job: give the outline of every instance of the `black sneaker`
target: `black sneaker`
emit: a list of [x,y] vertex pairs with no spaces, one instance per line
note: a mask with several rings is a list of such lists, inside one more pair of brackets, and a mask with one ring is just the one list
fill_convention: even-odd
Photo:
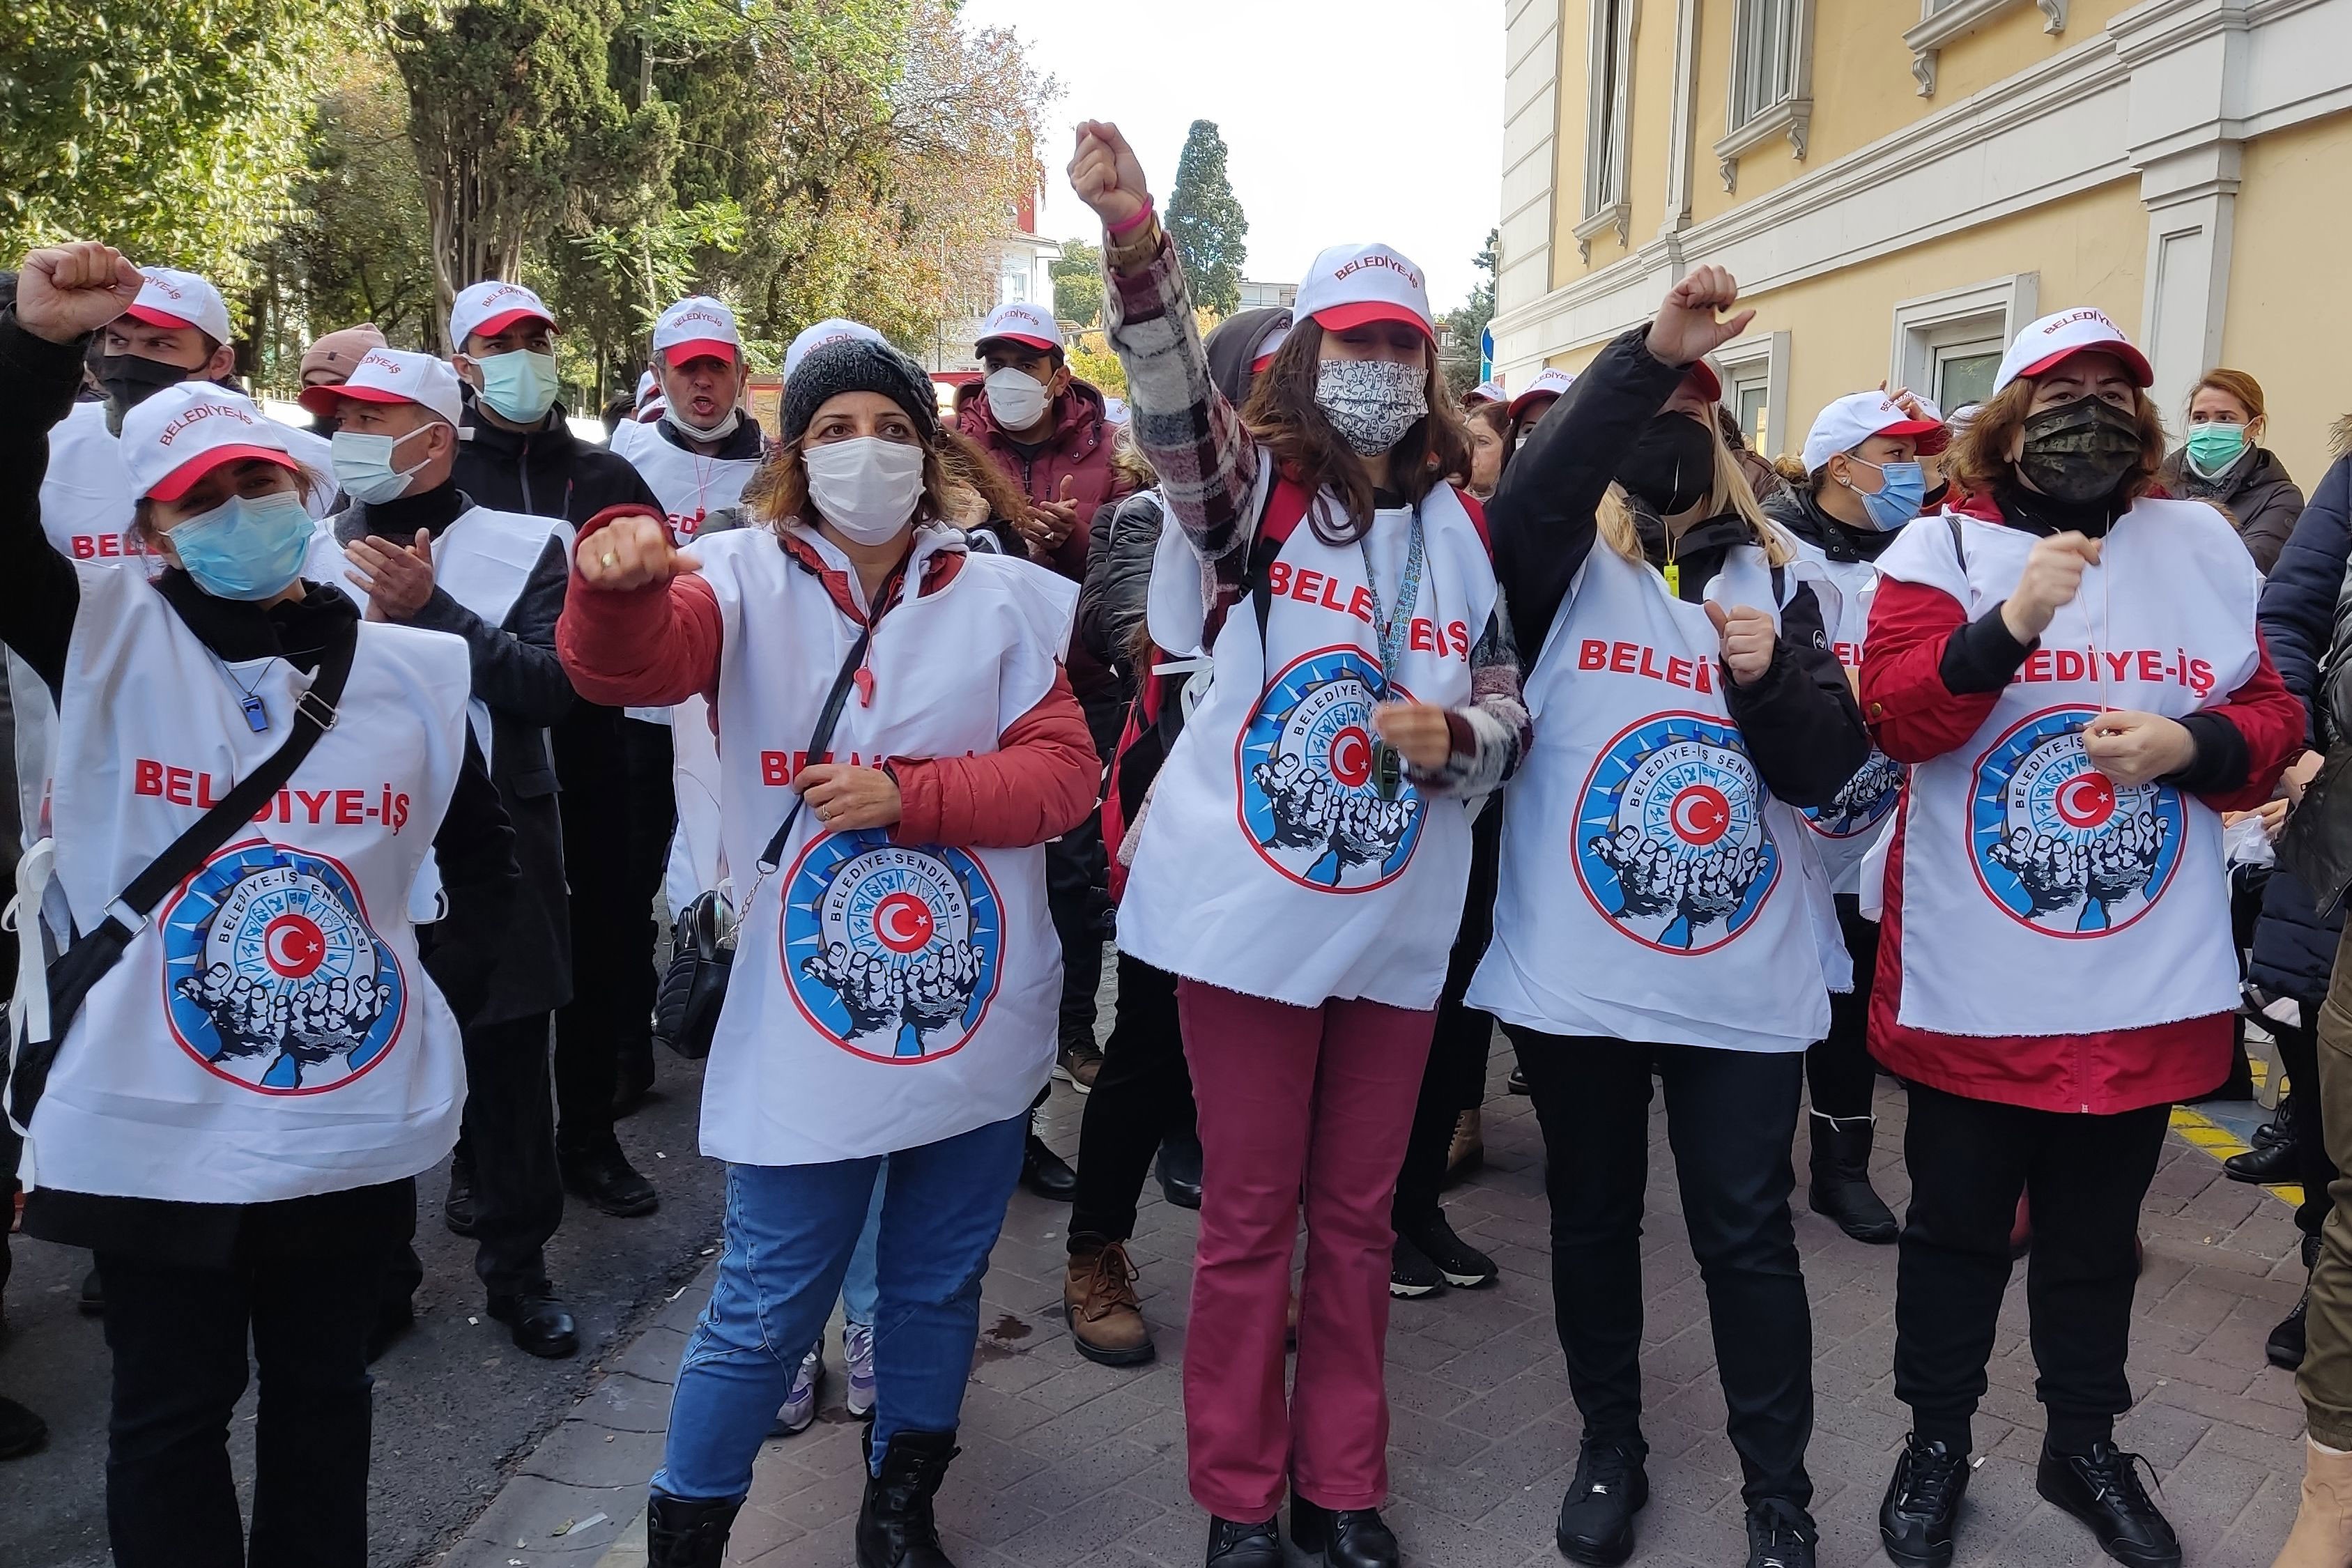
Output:
[[1205,1562],[1206,1568],[1284,1568],[1285,1555],[1275,1520],[1256,1523],[1243,1523],[1212,1516]]
[[1881,1539],[1885,1554],[1901,1568],[1945,1568],[1953,1559],[1957,1511],[1970,1473],[1967,1457],[1940,1441],[1926,1442],[1915,1433],[1907,1437],[1878,1512]]
[[1648,1494],[1645,1469],[1646,1445],[1637,1437],[1622,1442],[1583,1441],[1572,1483],[1561,1504],[1555,1538],[1560,1552],[1573,1562],[1606,1568],[1627,1561],[1634,1546],[1633,1518],[1646,1503]]
[[1466,1243],[1454,1233],[1442,1211],[1431,1224],[1414,1228],[1409,1237],[1400,1234],[1400,1244],[1408,1243],[1441,1274],[1446,1286],[1463,1289],[1475,1289],[1493,1282],[1498,1276],[1499,1268],[1491,1258]]
[[1400,1236],[1393,1246],[1391,1292],[1393,1297],[1406,1299],[1421,1298],[1438,1293],[1445,1288],[1445,1277],[1436,1265],[1411,1240]]
[[1819,1534],[1810,1515],[1802,1509],[1784,1500],[1768,1499],[1749,1506],[1745,1520],[1749,1545],[1748,1568],[1815,1568],[1815,1544]]
[[2149,1466],[2144,1457],[2121,1450],[2111,1440],[2101,1440],[2082,1453],[2057,1453],[2045,1443],[2037,1469],[2036,1489],[2041,1496],[2090,1527],[2107,1555],[2135,1568],[2178,1568],[2183,1557],[2177,1536],[2140,1482],[2137,1470]]

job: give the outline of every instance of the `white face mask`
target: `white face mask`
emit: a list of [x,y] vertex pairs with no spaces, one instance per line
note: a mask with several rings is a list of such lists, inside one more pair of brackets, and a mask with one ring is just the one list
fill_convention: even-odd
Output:
[[1009,364],[990,373],[982,383],[998,426],[1008,430],[1025,430],[1039,422],[1046,412],[1047,401],[1045,385],[1025,371]]
[[359,502],[369,504],[387,502],[405,493],[415,476],[431,464],[431,454],[405,469],[394,468],[394,453],[399,444],[413,436],[426,434],[430,426],[422,426],[399,437],[339,429],[331,439],[332,472],[339,486]]
[[867,546],[885,544],[906,529],[923,493],[924,447],[875,437],[856,437],[807,447],[803,453],[810,497],[824,520],[854,542]]
[[717,441],[730,436],[739,426],[741,412],[740,405],[730,405],[722,418],[707,429],[695,426],[678,409],[671,408],[662,417],[688,440]]

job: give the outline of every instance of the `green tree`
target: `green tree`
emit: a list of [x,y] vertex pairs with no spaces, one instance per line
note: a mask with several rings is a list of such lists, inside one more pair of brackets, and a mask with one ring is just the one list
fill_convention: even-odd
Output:
[[1490,230],[1481,252],[1473,260],[1485,277],[1473,289],[1466,302],[1444,317],[1450,346],[1443,365],[1447,386],[1458,398],[1479,382],[1479,344],[1495,311],[1495,281],[1498,260],[1499,230]]
[[1229,184],[1226,169],[1227,149],[1214,122],[1198,119],[1190,126],[1163,219],[1187,276],[1195,303],[1225,316],[1238,309],[1240,282],[1246,256],[1247,221]]
[[1099,245],[1080,239],[1064,240],[1061,258],[1050,264],[1056,317],[1084,327],[1095,326],[1100,321],[1105,293]]

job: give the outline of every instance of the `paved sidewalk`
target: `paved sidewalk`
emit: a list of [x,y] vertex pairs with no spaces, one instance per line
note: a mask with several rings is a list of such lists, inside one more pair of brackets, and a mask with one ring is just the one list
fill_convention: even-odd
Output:
[[[1139,1371],[1102,1369],[1077,1357],[1059,1320],[1065,1211],[1021,1194],[992,1260],[959,1459],[939,1507],[959,1568],[1190,1568],[1200,1562],[1205,1523],[1185,1492],[1180,1372],[1194,1215],[1162,1204],[1152,1187],[1134,1249],[1161,1359]],[[1528,1101],[1500,1093],[1503,1050],[1487,1116],[1488,1167],[1448,1200],[1456,1228],[1496,1255],[1506,1273],[1496,1288],[1395,1304],[1389,1346],[1394,1500],[1387,1512],[1418,1568],[1559,1563],[1549,1532],[1573,1464],[1578,1427],[1552,1330],[1539,1141]],[[2302,1288],[2288,1209],[2263,1190],[2228,1183],[2211,1157],[2173,1136],[2148,1201],[2131,1373],[2140,1404],[2120,1425],[2122,1441],[2151,1459],[2192,1564],[2266,1565],[2290,1525],[2299,1475],[2301,1419],[2290,1376],[2263,1363],[2263,1340]],[[565,1563],[640,1568],[644,1482],[657,1460],[670,1377],[709,1279],[687,1291],[537,1454],[446,1562],[449,1568]],[[1644,1372],[1653,1500],[1642,1518],[1638,1563],[1710,1568],[1745,1561],[1736,1459],[1725,1437],[1702,1286],[1684,1239],[1660,1116],[1654,1115]],[[1811,1451],[1823,1564],[1879,1563],[1874,1510],[1906,1423],[1890,1388],[1894,1249],[1853,1245],[1801,1205],[1798,1219],[1816,1336],[1817,1426]],[[2034,1496],[2031,1470],[2040,1439],[2020,1269],[2011,1285],[1978,1433],[1983,1457],[1963,1514],[1961,1564],[2104,1563],[2084,1531]],[[848,1568],[860,1486],[857,1428],[838,1407],[838,1331],[828,1410],[808,1433],[768,1445],[729,1561],[773,1568]],[[1900,1089],[1881,1083],[1880,1190],[1902,1203]],[[1055,1146],[1073,1149],[1080,1101],[1057,1085]]]

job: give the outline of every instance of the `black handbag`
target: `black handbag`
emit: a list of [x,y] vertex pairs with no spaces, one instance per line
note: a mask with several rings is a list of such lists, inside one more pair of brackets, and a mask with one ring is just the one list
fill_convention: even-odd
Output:
[[[683,1058],[699,1060],[709,1056],[731,970],[736,942],[735,916],[718,889],[699,893],[680,914],[673,928],[673,952],[657,991],[653,1036]],[[857,669],[864,660],[871,637],[870,626],[860,630],[827,695],[804,753],[813,760],[825,754]],[[798,794],[759,858],[754,880],[742,903],[747,912],[761,880],[774,872],[805,798]]]
[[[74,941],[45,970],[48,1011],[46,1039],[25,1038],[16,1049],[9,1080],[11,1118],[17,1126],[28,1128],[63,1039],[91,989],[112,969],[147,922],[154,906],[254,817],[288,781],[326,731],[332,728],[356,647],[359,626],[354,618],[347,636],[323,651],[313,682],[297,700],[289,736],[275,752],[162,852],[107,906],[106,916],[92,931]],[[40,929],[32,910],[20,910],[20,941],[40,942]]]

